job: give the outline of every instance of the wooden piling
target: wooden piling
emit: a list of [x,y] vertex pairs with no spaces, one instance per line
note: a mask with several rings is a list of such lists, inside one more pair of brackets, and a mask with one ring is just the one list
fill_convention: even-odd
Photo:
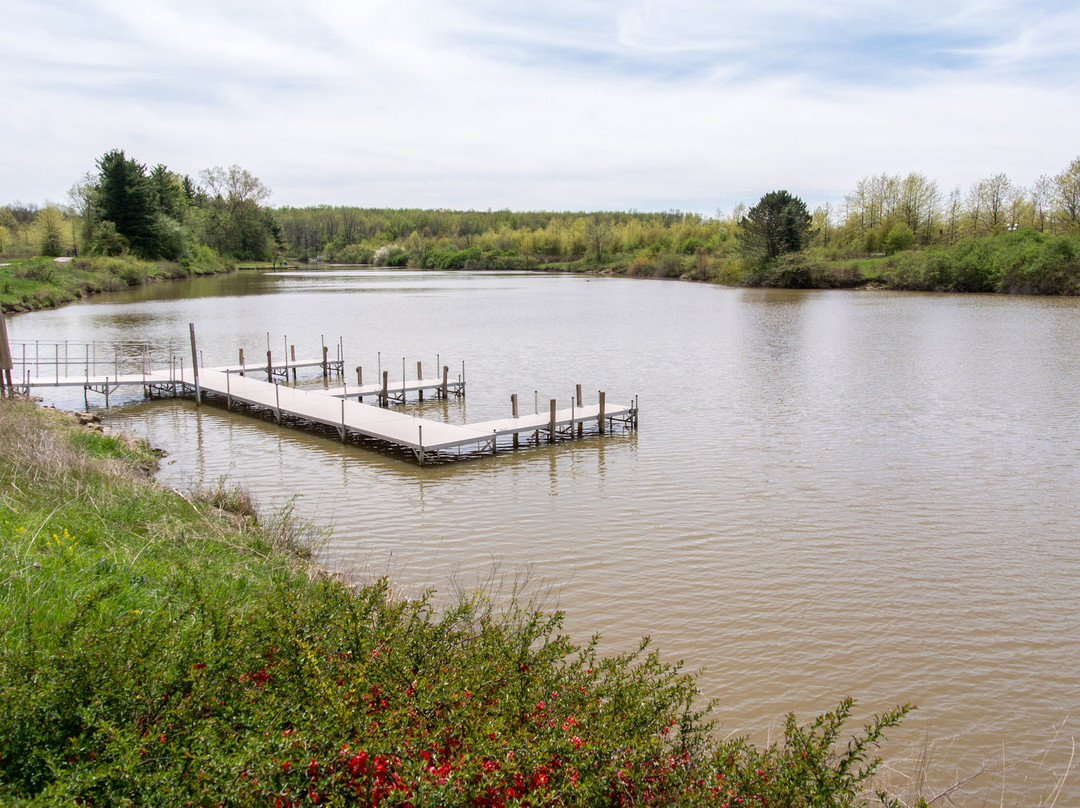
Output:
[[267,381],[269,382],[273,382],[273,373],[272,354],[270,349],[268,349],[266,354],[267,358],[267,367],[266,365]]
[[442,396],[445,401],[448,397],[448,366],[444,365],[442,375]]
[[388,371],[382,371],[382,382],[381,405],[385,407],[389,406],[388,395]]
[[[512,417],[516,419],[519,417],[518,401],[518,396],[515,392],[511,397],[512,409]],[[513,446],[515,450],[519,448],[519,436],[516,430],[513,434]]]
[[550,412],[549,435],[549,442],[554,443],[556,436],[556,422],[557,400],[553,398],[550,401]]
[[[417,381],[423,381],[422,370],[422,365],[421,361],[417,361]],[[419,391],[419,400],[422,401],[424,400],[424,392],[422,388]]]
[[324,379],[328,378],[328,349],[326,345],[322,345],[322,370]]
[[604,435],[605,429],[605,391],[599,391],[598,394],[599,406],[598,425],[599,433]]
[[[196,402],[197,406],[201,406],[201,392],[199,380],[196,341],[194,323],[189,323],[190,342],[193,366],[193,376],[196,395]],[[106,408],[108,408],[108,382],[106,379]]]
[[[576,403],[579,408],[583,405],[582,394],[582,386],[580,383],[576,385]],[[579,438],[583,436],[583,423],[579,423],[577,426],[577,433]]]
[[11,373],[13,366],[13,359],[10,350],[5,318],[0,313],[0,370],[2,374],[0,378],[0,396],[5,395],[10,398],[14,396],[14,390]]

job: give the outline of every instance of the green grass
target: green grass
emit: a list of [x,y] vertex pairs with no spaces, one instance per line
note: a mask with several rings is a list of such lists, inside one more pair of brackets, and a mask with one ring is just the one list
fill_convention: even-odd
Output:
[[498,607],[481,594],[468,595],[438,611],[427,598],[407,601],[392,597],[386,580],[355,588],[312,569],[303,559],[304,544],[314,536],[288,514],[261,514],[245,493],[220,480],[183,497],[148,480],[149,447],[117,437],[86,432],[57,412],[0,400],[0,803],[17,806],[582,805],[846,806],[860,803],[862,784],[877,765],[871,751],[908,708],[890,710],[844,744],[841,730],[851,710],[850,701],[806,726],[789,717],[783,740],[762,750],[737,739],[716,741],[692,676],[662,661],[645,643],[629,654],[604,655],[595,639],[579,646],[561,631],[561,614],[542,611],[520,600]]
[[148,262],[130,257],[92,256],[59,263],[50,258],[15,259],[0,263],[0,308],[4,311],[28,311],[59,306],[102,291],[115,291],[156,281],[231,271],[231,265],[210,255],[199,261],[165,262]]

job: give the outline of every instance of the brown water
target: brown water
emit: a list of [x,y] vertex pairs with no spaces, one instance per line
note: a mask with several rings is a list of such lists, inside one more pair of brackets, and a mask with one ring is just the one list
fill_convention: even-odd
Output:
[[[629,649],[647,634],[668,658],[701,669],[704,693],[719,698],[723,731],[765,737],[790,709],[807,718],[851,694],[868,713],[910,700],[921,708],[893,737],[893,756],[917,756],[927,735],[932,743],[931,781],[940,790],[986,766],[967,791],[992,803],[1036,805],[1065,767],[1080,705],[1080,512],[1080,300],[1041,298],[741,290],[669,282],[552,276],[342,270],[316,273],[253,273],[152,288],[10,320],[12,339],[144,339],[186,350],[187,322],[195,322],[206,364],[233,362],[241,345],[251,357],[287,339],[306,355],[342,337],[347,364],[400,372],[401,358],[468,367],[466,400],[426,403],[424,414],[464,422],[509,415],[509,397],[568,400],[577,382],[618,402],[640,395],[640,430],[455,465],[425,468],[225,411],[173,402],[139,403],[111,413],[110,421],[171,451],[162,479],[177,485],[228,475],[269,504],[295,497],[297,511],[335,528],[319,559],[358,576],[389,574],[405,593],[525,578],[567,613],[567,626],[580,640],[598,631],[611,651]],[[1075,772],[1057,805],[1080,805]]]

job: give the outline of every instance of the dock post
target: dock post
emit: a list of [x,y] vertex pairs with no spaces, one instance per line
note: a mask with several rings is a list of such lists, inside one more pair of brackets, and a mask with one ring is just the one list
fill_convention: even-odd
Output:
[[598,391],[599,405],[598,426],[600,434],[604,434],[605,430],[605,391]]
[[571,418],[570,433],[572,439],[573,437],[574,427],[576,418],[575,413],[575,400],[571,398]]
[[[512,417],[516,419],[519,417],[518,401],[518,394],[514,393],[511,397],[512,409]],[[513,446],[515,450],[519,448],[519,434],[515,431],[513,435]]]
[[384,407],[389,406],[388,395],[388,371],[382,371],[382,383],[383,383],[380,403]]
[[345,409],[345,400],[344,397],[341,401],[341,437],[343,445],[346,441]]
[[231,374],[227,372],[225,374],[226,378],[227,396],[227,411],[231,411],[231,384],[230,380]]
[[554,443],[556,436],[556,412],[557,402],[554,398],[550,400],[550,420],[549,427],[550,431],[549,436],[549,442]]
[[294,344],[290,346],[290,351],[291,357],[293,364],[293,382],[296,383],[297,379],[297,370],[295,365],[296,359],[295,348]]
[[442,396],[445,401],[448,397],[448,366],[443,366],[442,381]]
[[239,350],[239,363],[241,367],[241,376],[246,376],[246,365],[245,360],[244,349],[241,347]]
[[[576,385],[576,406],[581,407],[583,403],[582,396],[582,386],[580,383]],[[579,438],[583,436],[583,423],[579,423],[577,427],[578,435]]]
[[267,358],[267,364],[266,369],[268,382],[273,382],[273,376],[272,355],[270,349],[268,349],[266,354]]
[[322,347],[322,365],[323,377],[324,379],[328,378],[328,366],[327,359],[328,349],[325,343]]
[[[193,375],[196,397],[196,402],[197,406],[201,406],[201,391],[199,383],[197,355],[195,332],[193,323],[189,323],[190,340],[193,368]],[[108,382],[106,379],[106,407],[108,407]]]
[[418,440],[419,450],[418,455],[419,465],[424,466],[424,455],[422,435],[422,425],[418,424]]
[[[422,382],[423,378],[422,371],[422,365],[421,361],[417,361],[417,378],[418,382]],[[424,392],[422,384],[418,392],[420,402],[424,400]]]
[[356,369],[357,378],[357,382],[358,386],[363,386],[362,377],[362,366],[357,366]]
[[[11,373],[14,363],[11,355],[5,319],[0,312],[0,371],[3,375],[0,379],[0,396],[5,394],[9,398],[13,398],[15,394]],[[89,357],[89,348],[86,353]],[[86,377],[89,378],[89,372]]]
[[276,421],[280,426],[281,420],[280,397],[279,390],[279,386],[275,381],[274,385],[275,391],[275,401]]

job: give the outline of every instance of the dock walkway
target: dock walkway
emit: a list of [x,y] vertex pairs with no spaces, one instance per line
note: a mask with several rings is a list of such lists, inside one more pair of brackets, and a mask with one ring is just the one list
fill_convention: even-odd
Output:
[[[334,428],[343,442],[355,434],[411,451],[421,465],[441,457],[450,450],[471,447],[474,452],[496,454],[500,439],[526,433],[545,433],[550,441],[573,435],[574,429],[595,424],[599,432],[604,432],[616,423],[635,429],[637,422],[637,404],[608,408],[602,403],[558,410],[553,405],[546,415],[534,414],[463,425],[457,425],[424,419],[408,414],[333,395],[342,391],[305,390],[204,368],[199,371],[200,393],[209,393],[224,397],[229,410],[235,401],[270,411],[279,424],[286,416]],[[194,374],[188,369],[180,375],[184,388],[195,389]]]
[[[62,376],[59,369],[75,363],[56,361],[52,375],[29,375],[29,363],[15,387],[29,395],[30,389],[46,387],[82,387],[86,399],[91,391],[104,395],[107,408],[110,395],[122,387],[141,387],[147,397],[170,397],[193,394],[199,399],[208,394],[223,399],[228,410],[235,403],[270,412],[278,423],[317,424],[334,429],[344,443],[352,434],[409,452],[421,465],[438,460],[498,453],[501,448],[518,448],[521,434],[534,434],[537,443],[582,435],[586,429],[603,434],[617,424],[633,430],[637,425],[637,403],[608,407],[601,392],[597,404],[581,405],[580,385],[576,401],[568,408],[558,409],[554,399],[546,412],[460,425],[425,419],[388,408],[391,403],[404,404],[411,393],[422,399],[426,391],[441,397],[465,395],[464,365],[459,379],[450,379],[445,366],[441,378],[422,378],[391,383],[385,371],[380,384],[348,385],[326,389],[303,389],[286,384],[291,371],[295,380],[297,368],[321,368],[325,379],[332,370],[341,376],[344,364],[341,359],[328,361],[324,351],[323,359],[285,361],[263,365],[245,364],[198,368],[198,376],[180,360],[171,358],[168,369],[152,370],[145,360],[137,373],[92,374],[95,364],[87,361],[82,375]],[[381,407],[362,402],[365,397],[376,398]]]

